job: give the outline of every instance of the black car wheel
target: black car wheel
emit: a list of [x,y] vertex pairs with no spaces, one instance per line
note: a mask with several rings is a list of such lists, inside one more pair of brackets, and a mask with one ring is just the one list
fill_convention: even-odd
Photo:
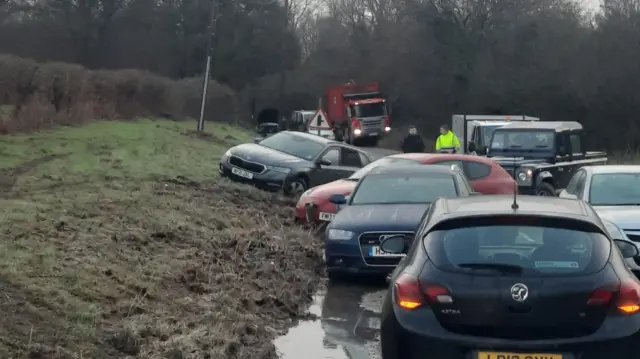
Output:
[[549,196],[554,197],[556,196],[555,192],[555,188],[550,184],[547,182],[541,182],[536,189],[536,195],[541,196]]
[[287,183],[285,190],[285,194],[289,195],[295,198],[299,198],[308,188],[307,182],[304,178],[300,177],[296,177]]

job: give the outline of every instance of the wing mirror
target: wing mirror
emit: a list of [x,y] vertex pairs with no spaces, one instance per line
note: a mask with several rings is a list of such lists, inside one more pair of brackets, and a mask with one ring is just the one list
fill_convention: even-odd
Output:
[[315,162],[317,166],[331,166],[332,162],[330,160],[324,159],[319,159]]
[[343,205],[347,203],[347,197],[342,194],[335,194],[331,196],[329,200],[331,204],[332,203],[338,205]]
[[640,252],[637,247],[634,243],[626,240],[618,239],[614,239],[614,241],[618,247],[624,258],[632,258],[640,256]]
[[578,199],[577,195],[573,194],[567,192],[566,189],[563,189],[557,194],[559,198],[573,199],[577,200]]
[[380,249],[385,252],[393,254],[404,254],[406,249],[405,238],[403,235],[398,235],[392,236],[386,238],[381,241],[380,245]]

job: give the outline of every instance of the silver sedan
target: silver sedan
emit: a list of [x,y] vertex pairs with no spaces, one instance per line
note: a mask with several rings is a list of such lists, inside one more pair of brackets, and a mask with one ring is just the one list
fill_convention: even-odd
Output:
[[598,166],[588,166],[580,168],[573,176],[564,190],[558,195],[562,198],[569,198],[583,200],[591,204],[601,218],[612,222],[620,228],[628,238],[635,242],[640,244],[640,166],[632,165],[602,165]]

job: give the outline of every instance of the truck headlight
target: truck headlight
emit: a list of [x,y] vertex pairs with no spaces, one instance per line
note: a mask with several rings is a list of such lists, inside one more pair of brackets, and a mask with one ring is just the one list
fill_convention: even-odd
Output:
[[517,174],[517,179],[519,183],[526,184],[530,184],[532,181],[532,170],[530,169],[526,169],[519,171]]
[[354,129],[354,131],[353,131],[356,136],[361,134],[363,132],[359,129]]
[[351,231],[342,230],[338,229],[329,229],[328,232],[328,239],[331,240],[343,241],[352,239],[354,237],[355,233]]
[[287,174],[292,170],[289,168],[277,166],[267,166],[268,169],[273,171],[282,173]]

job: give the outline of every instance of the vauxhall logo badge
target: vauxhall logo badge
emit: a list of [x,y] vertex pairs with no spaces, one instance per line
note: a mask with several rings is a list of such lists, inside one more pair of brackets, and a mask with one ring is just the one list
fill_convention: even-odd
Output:
[[510,291],[512,299],[517,302],[521,302],[525,301],[528,297],[529,293],[528,287],[524,284],[520,283],[516,283],[511,287]]

